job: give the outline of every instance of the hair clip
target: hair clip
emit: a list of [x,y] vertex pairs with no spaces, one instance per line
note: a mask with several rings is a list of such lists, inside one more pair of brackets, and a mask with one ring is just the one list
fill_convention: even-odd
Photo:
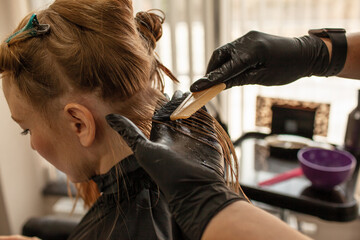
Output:
[[37,36],[42,35],[48,32],[50,28],[50,25],[48,24],[40,24],[38,21],[36,14],[33,14],[29,20],[29,22],[20,30],[16,32],[8,38],[5,42],[8,43],[15,37],[22,33],[25,33],[21,36],[24,38],[28,37],[33,37]]

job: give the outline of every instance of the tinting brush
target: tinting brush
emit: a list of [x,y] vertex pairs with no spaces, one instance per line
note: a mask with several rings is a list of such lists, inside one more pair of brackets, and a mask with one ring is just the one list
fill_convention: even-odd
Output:
[[205,90],[193,93],[188,95],[184,100],[175,110],[170,116],[170,120],[184,119],[188,118],[207,103],[213,98],[226,88],[226,85],[223,83],[221,83]]

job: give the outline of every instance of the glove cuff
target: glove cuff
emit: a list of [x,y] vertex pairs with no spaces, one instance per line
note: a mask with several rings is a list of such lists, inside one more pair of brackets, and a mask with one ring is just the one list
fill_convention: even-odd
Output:
[[344,29],[330,28],[325,28],[323,29],[312,29],[308,31],[309,35],[314,36],[321,38],[328,38],[331,40],[332,46],[332,53],[331,60],[326,70],[322,75],[327,77],[337,75],[343,68],[345,64],[347,53],[347,40],[345,35],[346,31]]

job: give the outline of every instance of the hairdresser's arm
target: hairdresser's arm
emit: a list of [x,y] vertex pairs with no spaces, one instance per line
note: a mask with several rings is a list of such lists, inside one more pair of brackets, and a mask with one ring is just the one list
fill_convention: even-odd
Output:
[[0,236],[0,240],[40,240],[39,238],[35,237],[26,237],[18,235],[14,235],[10,236]]
[[[343,69],[337,76],[346,78],[359,79],[360,79],[360,33],[354,33],[350,34],[347,34],[347,41],[348,45],[347,56],[345,64]],[[328,45],[328,46],[331,45],[331,41]]]
[[[206,75],[194,83],[189,90],[194,91],[200,91],[219,83],[225,83],[228,88],[248,84],[258,84],[267,86],[288,84],[300,78],[313,75],[320,76],[329,75],[325,72],[328,69],[331,58],[332,46],[329,39],[321,39],[314,36],[305,36],[297,38],[291,38],[276,36],[260,32],[252,31],[238,39],[215,50],[209,62]],[[348,46],[346,63],[342,71],[338,76],[351,78],[360,79],[360,72],[359,68],[360,56],[360,34],[348,34],[347,37]]]
[[286,240],[290,239],[294,240],[309,239],[309,238],[292,229],[286,224],[277,218],[262,210],[254,206],[243,201],[238,201],[230,205],[217,214],[210,222],[207,226],[203,234],[202,240],[213,240],[220,239],[229,240],[236,239],[261,240],[269,239]]

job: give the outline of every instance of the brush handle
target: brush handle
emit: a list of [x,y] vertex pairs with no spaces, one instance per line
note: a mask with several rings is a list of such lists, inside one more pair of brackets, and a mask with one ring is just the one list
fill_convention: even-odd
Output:
[[188,118],[202,107],[226,88],[226,86],[223,82],[210,88],[199,92],[195,92],[188,96],[171,115],[170,118],[173,121],[179,119],[184,119]]

